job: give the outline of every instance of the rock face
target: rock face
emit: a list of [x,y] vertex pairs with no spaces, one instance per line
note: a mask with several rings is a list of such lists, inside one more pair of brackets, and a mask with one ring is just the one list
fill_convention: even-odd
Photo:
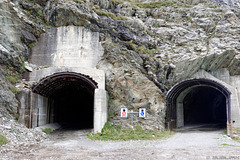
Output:
[[21,23],[18,18],[14,15],[14,11],[12,7],[8,2],[9,1],[5,0],[0,3],[1,26],[0,27],[1,40],[0,49],[1,49],[0,62],[1,64],[10,65],[17,67],[21,67],[21,63],[22,62],[17,59],[22,59],[22,53],[23,55],[25,49],[21,41],[21,30],[18,29],[21,28]]
[[240,5],[239,1],[235,0],[211,0],[214,2],[219,5],[223,6],[230,9],[240,9]]
[[164,101],[161,96],[161,92],[158,87],[143,74],[130,65],[129,65],[127,60],[120,57],[116,55],[116,56],[111,55],[107,57],[99,63],[98,67],[106,72],[107,85],[107,89],[109,93],[109,108],[110,118],[112,118],[112,123],[115,125],[120,125],[123,127],[131,127],[130,123],[120,117],[120,112],[121,108],[127,108],[136,112],[140,108],[146,108],[147,112],[147,117],[143,119],[139,118],[138,119],[138,115],[134,115],[134,125],[139,125],[146,129],[160,129],[160,130],[164,129],[164,118],[165,110]]
[[5,77],[5,73],[0,69],[0,101],[0,117],[10,117],[9,113],[13,114],[17,114],[18,101],[16,99],[14,93],[10,90],[12,86],[8,82],[7,78]]
[[1,23],[0,28],[0,80],[0,117],[4,116],[9,117],[9,113],[12,114],[16,114],[17,112],[18,102],[15,97],[15,96],[11,90],[15,87],[10,84],[9,80],[13,79],[15,75],[15,70],[21,70],[22,64],[22,60],[24,56],[24,53],[25,49],[23,44],[21,41],[21,32],[19,29],[22,25],[20,21],[14,14],[15,14],[11,4],[6,0],[4,0],[0,2],[0,19]]
[[[163,129],[165,121],[165,102],[164,98],[165,94],[174,84],[190,77],[198,71],[204,70],[210,73],[222,68],[226,68],[232,77],[240,74],[239,61],[240,54],[239,17],[239,3],[236,1],[222,1],[214,0],[213,2],[205,0],[163,1],[150,0],[145,2],[139,0],[128,2],[112,0],[52,0],[48,1],[44,0],[35,0],[31,1],[19,0],[10,2],[5,0],[0,3],[2,19],[2,26],[0,26],[1,41],[0,46],[1,51],[0,62],[3,65],[9,65],[19,72],[25,58],[28,57],[29,51],[38,39],[47,29],[52,28],[52,30],[60,26],[81,26],[95,32],[99,32],[101,43],[104,49],[104,55],[96,67],[106,72],[106,87],[109,93],[109,112],[115,116],[110,116],[110,121],[115,125],[124,124],[129,127],[130,123],[126,120],[120,118],[120,107],[126,107],[135,111],[142,107],[147,108],[147,115],[146,119],[136,120],[135,125],[142,125],[148,129]],[[7,104],[2,108],[16,108],[16,103],[15,98],[13,102]],[[0,96],[11,95],[8,99],[15,96],[5,92],[0,92]],[[235,9],[233,10],[216,5],[215,3]],[[7,81],[3,74],[3,80],[2,85]],[[27,70],[32,70],[28,66]],[[0,90],[3,91],[4,86]]]

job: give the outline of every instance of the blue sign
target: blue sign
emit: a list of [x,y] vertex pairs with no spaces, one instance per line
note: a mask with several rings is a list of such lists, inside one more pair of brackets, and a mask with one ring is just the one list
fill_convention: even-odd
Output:
[[144,108],[139,108],[139,117],[144,118],[145,118],[146,114],[145,111],[146,113],[146,109]]

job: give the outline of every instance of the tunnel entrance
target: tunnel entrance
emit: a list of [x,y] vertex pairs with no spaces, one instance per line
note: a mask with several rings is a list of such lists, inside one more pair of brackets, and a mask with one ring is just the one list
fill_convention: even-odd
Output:
[[215,126],[221,128],[225,128],[226,126],[227,119],[226,108],[226,98],[222,93],[215,89],[211,87],[203,86],[199,86],[191,89],[184,98],[183,100],[184,120],[184,127],[185,125],[206,124],[215,124]]
[[[87,76],[78,73],[66,72],[62,73],[56,73],[50,76],[43,78],[38,84],[33,87],[33,92],[34,92],[48,98],[48,106],[41,106],[44,108],[39,110],[43,110],[42,113],[39,113],[39,121],[46,121],[40,124],[47,123],[59,123],[63,129],[85,129],[94,127],[94,92],[97,87],[97,83]],[[42,116],[47,115],[45,118]]]
[[207,79],[190,79],[192,80],[187,80],[180,83],[174,86],[167,94],[166,100],[167,102],[166,123],[166,127],[170,129],[182,127],[189,125],[205,125],[214,124],[213,126],[217,128],[225,128],[230,122],[230,93],[227,88],[226,88],[221,84],[215,81]]
[[93,93],[89,93],[85,91],[78,88],[69,87],[69,88],[62,89],[53,94],[50,98],[51,103],[50,110],[53,112],[49,114],[52,115],[53,119],[52,121],[55,123],[59,123],[64,129],[80,129],[93,128],[93,101],[94,101],[93,97]]

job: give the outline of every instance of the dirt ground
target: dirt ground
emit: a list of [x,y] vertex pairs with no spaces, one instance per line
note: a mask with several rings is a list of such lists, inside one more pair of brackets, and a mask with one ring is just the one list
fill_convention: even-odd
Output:
[[204,159],[240,159],[240,143],[234,141],[230,138],[222,134],[223,130],[204,131],[198,130],[191,130],[178,132],[170,138],[162,140],[125,141],[97,141],[88,139],[86,135],[90,130],[67,130],[69,131],[59,130],[49,135],[49,140],[39,144],[27,145],[9,146],[1,147],[0,149],[4,149],[4,153],[0,154],[0,159],[5,160],[71,160],[75,160],[79,159],[90,160],[106,160],[119,159],[142,160],[155,160],[175,159],[180,160],[189,159],[193,160]]

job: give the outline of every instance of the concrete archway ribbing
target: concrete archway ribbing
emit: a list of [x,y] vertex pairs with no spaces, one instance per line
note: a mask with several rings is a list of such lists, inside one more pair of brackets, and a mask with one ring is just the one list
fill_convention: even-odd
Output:
[[39,81],[36,85],[33,86],[32,90],[33,92],[47,97],[51,95],[57,90],[61,89],[67,86],[72,85],[70,86],[80,87],[83,89],[88,90],[90,93],[92,89],[94,91],[97,87],[98,89],[97,83],[93,79],[88,76],[79,73],[69,72],[59,72],[61,73],[56,73],[52,75],[45,77]]

